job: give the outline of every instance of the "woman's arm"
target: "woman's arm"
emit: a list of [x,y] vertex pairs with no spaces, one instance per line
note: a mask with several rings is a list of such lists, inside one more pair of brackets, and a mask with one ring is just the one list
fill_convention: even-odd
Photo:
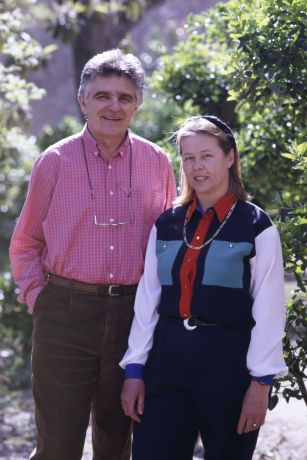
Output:
[[256,255],[251,261],[251,294],[254,300],[252,313],[256,323],[251,334],[251,340],[247,356],[247,366],[252,377],[250,385],[245,395],[242,405],[242,409],[237,429],[238,434],[246,433],[259,428],[264,422],[268,404],[268,397],[270,388],[270,384],[262,384],[252,378],[268,377],[277,375],[281,376],[287,374],[287,368],[283,359],[282,340],[284,335],[285,319],[284,294],[284,273],[280,240],[276,227],[272,225],[259,234],[256,239]]
[[279,235],[276,227],[272,225],[259,234],[256,239],[256,255],[251,261],[251,294],[254,300],[252,311],[253,317],[256,323],[252,330],[251,339],[247,356],[247,366],[252,376],[259,377],[269,375],[283,376],[287,374],[287,368],[283,358],[282,340],[284,336],[286,314],[284,300],[284,274],[281,245]]
[[150,350],[152,346],[154,330],[158,320],[158,315],[157,308],[159,304],[161,295],[161,286],[158,279],[157,272],[156,239],[156,228],[154,224],[150,234],[146,254],[144,272],[137,289],[134,308],[135,314],[129,337],[128,348],[123,358],[119,364],[125,371],[125,380],[121,395],[121,401],[123,409],[126,415],[131,417],[135,421],[140,421],[139,415],[143,414],[144,406],[144,396],[145,392],[144,383],[142,377],[142,371]]

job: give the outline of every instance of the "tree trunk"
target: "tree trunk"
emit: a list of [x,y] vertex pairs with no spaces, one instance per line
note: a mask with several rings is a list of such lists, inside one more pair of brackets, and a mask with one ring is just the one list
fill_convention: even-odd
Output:
[[75,83],[77,88],[79,87],[80,77],[83,67],[88,60],[96,54],[106,50],[118,47],[120,42],[148,10],[164,2],[166,0],[147,0],[146,5],[141,11],[137,21],[133,21],[132,19],[128,19],[125,13],[119,13],[111,15],[103,15],[95,13],[89,18],[84,17],[80,18],[81,26],[81,31],[73,44]]

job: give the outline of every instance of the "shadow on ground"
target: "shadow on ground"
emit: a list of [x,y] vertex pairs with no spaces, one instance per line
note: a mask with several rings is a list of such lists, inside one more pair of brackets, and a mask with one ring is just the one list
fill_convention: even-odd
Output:
[[0,460],[23,460],[27,459],[34,446],[35,438],[35,423],[33,411],[33,406],[31,390],[26,390],[24,391],[14,392],[0,398],[0,443],[1,447],[0,454]]
[[[257,449],[254,456],[254,460],[300,460],[307,459],[307,412],[305,404],[301,401],[294,400],[289,404],[282,400],[273,411],[268,413],[266,423],[260,433]],[[33,411],[33,404],[31,390],[23,390],[0,397],[0,460],[27,460],[35,444],[35,423]],[[82,460],[92,460],[91,439],[91,430],[89,426],[87,434],[84,452]],[[203,458],[203,449],[199,442],[195,447],[194,460],[199,460]]]

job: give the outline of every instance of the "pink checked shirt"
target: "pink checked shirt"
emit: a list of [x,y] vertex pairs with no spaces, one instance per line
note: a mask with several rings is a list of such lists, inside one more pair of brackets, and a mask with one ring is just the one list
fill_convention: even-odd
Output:
[[[107,161],[101,157],[96,142],[85,126],[82,132],[65,139],[48,148],[35,162],[32,173],[26,200],[11,241],[10,254],[13,275],[20,288],[19,301],[27,304],[32,313],[36,297],[46,284],[46,272],[51,272],[64,277],[90,283],[109,284],[137,284],[143,271],[145,252],[150,229],[161,212],[171,206],[176,194],[175,180],[171,164],[168,158],[159,147],[130,132],[118,151]],[[129,202],[128,198],[130,162],[131,158],[132,222],[116,226],[95,226],[94,221],[94,213],[81,139],[83,137],[90,178],[96,198],[96,211],[97,219],[100,223],[129,221]]]

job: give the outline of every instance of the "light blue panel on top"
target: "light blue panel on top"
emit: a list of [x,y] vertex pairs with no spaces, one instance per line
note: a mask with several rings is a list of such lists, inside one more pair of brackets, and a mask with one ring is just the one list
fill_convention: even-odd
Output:
[[252,250],[252,244],[247,242],[234,242],[213,240],[210,246],[205,262],[203,281],[203,285],[211,285],[234,288],[243,288],[243,269],[244,271],[243,258],[248,255],[249,255]]
[[158,275],[159,281],[161,285],[173,285],[173,282],[171,272],[173,267],[174,261],[177,255],[179,249],[182,244],[182,241],[169,241],[157,240],[156,247],[156,251],[158,262]]

